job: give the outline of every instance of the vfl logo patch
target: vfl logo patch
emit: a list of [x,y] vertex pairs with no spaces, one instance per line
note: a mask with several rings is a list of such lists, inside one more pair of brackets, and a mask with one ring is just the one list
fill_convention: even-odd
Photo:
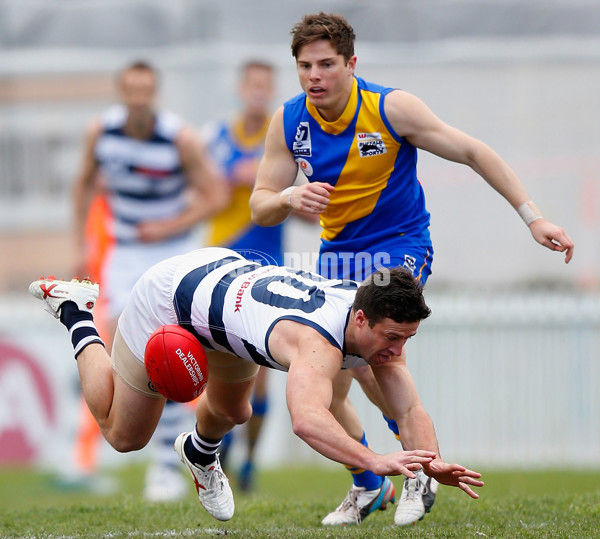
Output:
[[295,139],[293,143],[293,153],[294,157],[309,157],[312,155],[311,140],[310,131],[308,122],[300,122],[297,128]]
[[383,154],[387,152],[386,147],[379,132],[372,133],[357,133],[357,143],[360,157],[366,157]]

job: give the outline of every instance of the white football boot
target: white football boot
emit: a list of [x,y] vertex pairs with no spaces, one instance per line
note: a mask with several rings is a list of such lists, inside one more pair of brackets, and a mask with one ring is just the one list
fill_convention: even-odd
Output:
[[402,490],[396,511],[394,521],[396,525],[401,526],[411,525],[424,518],[424,515],[429,512],[434,502],[438,486],[438,482],[434,479],[428,476],[420,469],[416,474],[418,478],[412,479],[405,477]]
[[60,309],[63,303],[67,301],[72,301],[77,304],[78,308],[83,311],[91,312],[97,300],[99,292],[99,285],[87,280],[80,281],[76,279],[69,281],[58,280],[53,277],[48,277],[32,282],[29,287],[29,291],[31,295],[43,301],[45,310],[58,319],[60,315]]
[[395,490],[394,486],[388,477],[385,477],[383,482],[380,488],[373,490],[366,490],[365,487],[357,487],[353,485],[345,498],[335,511],[328,514],[322,521],[322,525],[332,525],[334,526],[355,525],[359,524],[369,515],[376,510],[385,510],[388,503],[394,503],[395,499]]
[[221,468],[218,456],[214,462],[206,466],[201,466],[193,464],[187,457],[184,450],[184,444],[187,439],[193,433],[189,432],[180,434],[175,441],[174,448],[181,460],[185,465],[193,477],[200,502],[210,515],[221,521],[226,521],[232,518],[235,508],[233,494],[227,478]]

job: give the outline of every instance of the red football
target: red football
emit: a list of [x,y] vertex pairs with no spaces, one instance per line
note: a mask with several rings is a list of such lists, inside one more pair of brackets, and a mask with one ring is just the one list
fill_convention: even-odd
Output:
[[208,378],[208,364],[206,354],[202,346],[192,333],[177,325],[163,325],[153,332],[146,345],[144,358],[146,371],[151,382],[158,392],[168,399],[178,402],[187,402],[196,398],[204,391]]

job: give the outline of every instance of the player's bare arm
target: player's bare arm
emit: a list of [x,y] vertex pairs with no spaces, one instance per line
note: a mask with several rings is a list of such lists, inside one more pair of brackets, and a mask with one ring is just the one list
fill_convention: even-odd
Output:
[[176,141],[182,164],[183,171],[186,176],[190,190],[190,202],[184,211],[174,218],[160,221],[148,221],[141,223],[138,227],[139,239],[146,242],[161,241],[169,237],[182,233],[203,220],[212,216],[226,207],[228,200],[227,188],[225,182],[217,168],[209,157],[204,146],[195,132],[191,127],[187,126],[182,129]]
[[95,190],[98,170],[98,164],[96,160],[94,151],[96,143],[101,131],[101,126],[99,120],[95,119],[89,125],[85,135],[83,155],[79,170],[74,183],[72,192],[74,205],[75,233],[75,243],[77,251],[77,258],[75,274],[81,275],[85,275],[85,261],[86,257],[85,248],[85,225],[89,209],[91,199]]
[[292,210],[314,214],[319,214],[324,210],[329,202],[329,193],[334,189],[330,185],[317,182],[294,186],[298,171],[298,166],[285,143],[285,139],[283,127],[283,107],[280,107],[273,116],[267,134],[265,144],[265,152],[259,166],[255,186],[250,201],[253,221],[262,226],[272,226],[283,222],[290,214]]
[[333,392],[333,380],[342,365],[342,352],[333,346],[319,333],[310,327],[290,321],[283,321],[278,323],[269,340],[269,347],[274,357],[282,364],[289,367],[286,389],[286,396],[294,433],[321,454],[337,462],[370,469],[381,475],[396,475],[403,474],[414,478],[412,471],[419,469],[421,463],[430,462],[435,456],[435,452],[423,451],[403,451],[387,455],[378,455],[349,436],[329,411]]
[[397,422],[403,446],[410,449],[419,448],[431,450],[439,456],[439,449],[432,421],[422,405],[412,377],[406,364],[404,351],[401,356],[395,357],[389,362],[371,367],[375,378],[380,389],[386,407],[390,414]]
[[458,487],[474,499],[479,496],[470,488],[483,486],[483,482],[479,480],[481,474],[454,463],[447,463],[441,458],[433,424],[430,417],[423,407],[403,355],[390,362],[372,367],[373,372],[391,415],[397,422],[402,442],[405,448],[422,448],[430,450],[437,454],[436,458],[423,466],[425,473],[443,484]]
[[[422,100],[407,92],[397,90],[386,96],[385,111],[395,131],[416,147],[427,151],[445,159],[469,166],[510,203],[517,211],[531,199],[519,178],[507,163],[493,150],[486,144],[445,123],[436,116]],[[565,262],[569,262],[573,253],[573,242],[562,228],[542,218],[538,209],[533,207],[532,212],[537,213],[536,220],[528,224],[535,241],[554,251],[565,252]]]

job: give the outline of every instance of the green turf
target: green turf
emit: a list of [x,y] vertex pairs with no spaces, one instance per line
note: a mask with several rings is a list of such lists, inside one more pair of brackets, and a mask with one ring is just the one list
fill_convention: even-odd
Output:
[[[400,528],[393,526],[394,506],[372,515],[359,527],[336,529],[320,527],[320,519],[339,503],[349,485],[347,474],[336,469],[315,470],[299,468],[263,472],[259,475],[257,489],[251,496],[236,491],[236,514],[230,522],[222,523],[211,518],[196,502],[191,483],[189,497],[183,501],[169,504],[148,504],[141,496],[144,468],[139,464],[106,473],[120,484],[119,492],[110,496],[89,493],[82,489],[67,489],[58,484],[55,477],[26,470],[0,469],[0,537],[203,537],[286,538],[457,537],[544,537],[581,538],[600,537],[600,471],[489,471],[483,475],[487,485],[480,490],[481,498],[475,502],[456,489],[441,486],[433,511],[415,526]],[[401,480],[396,478],[395,483],[399,493]]]

